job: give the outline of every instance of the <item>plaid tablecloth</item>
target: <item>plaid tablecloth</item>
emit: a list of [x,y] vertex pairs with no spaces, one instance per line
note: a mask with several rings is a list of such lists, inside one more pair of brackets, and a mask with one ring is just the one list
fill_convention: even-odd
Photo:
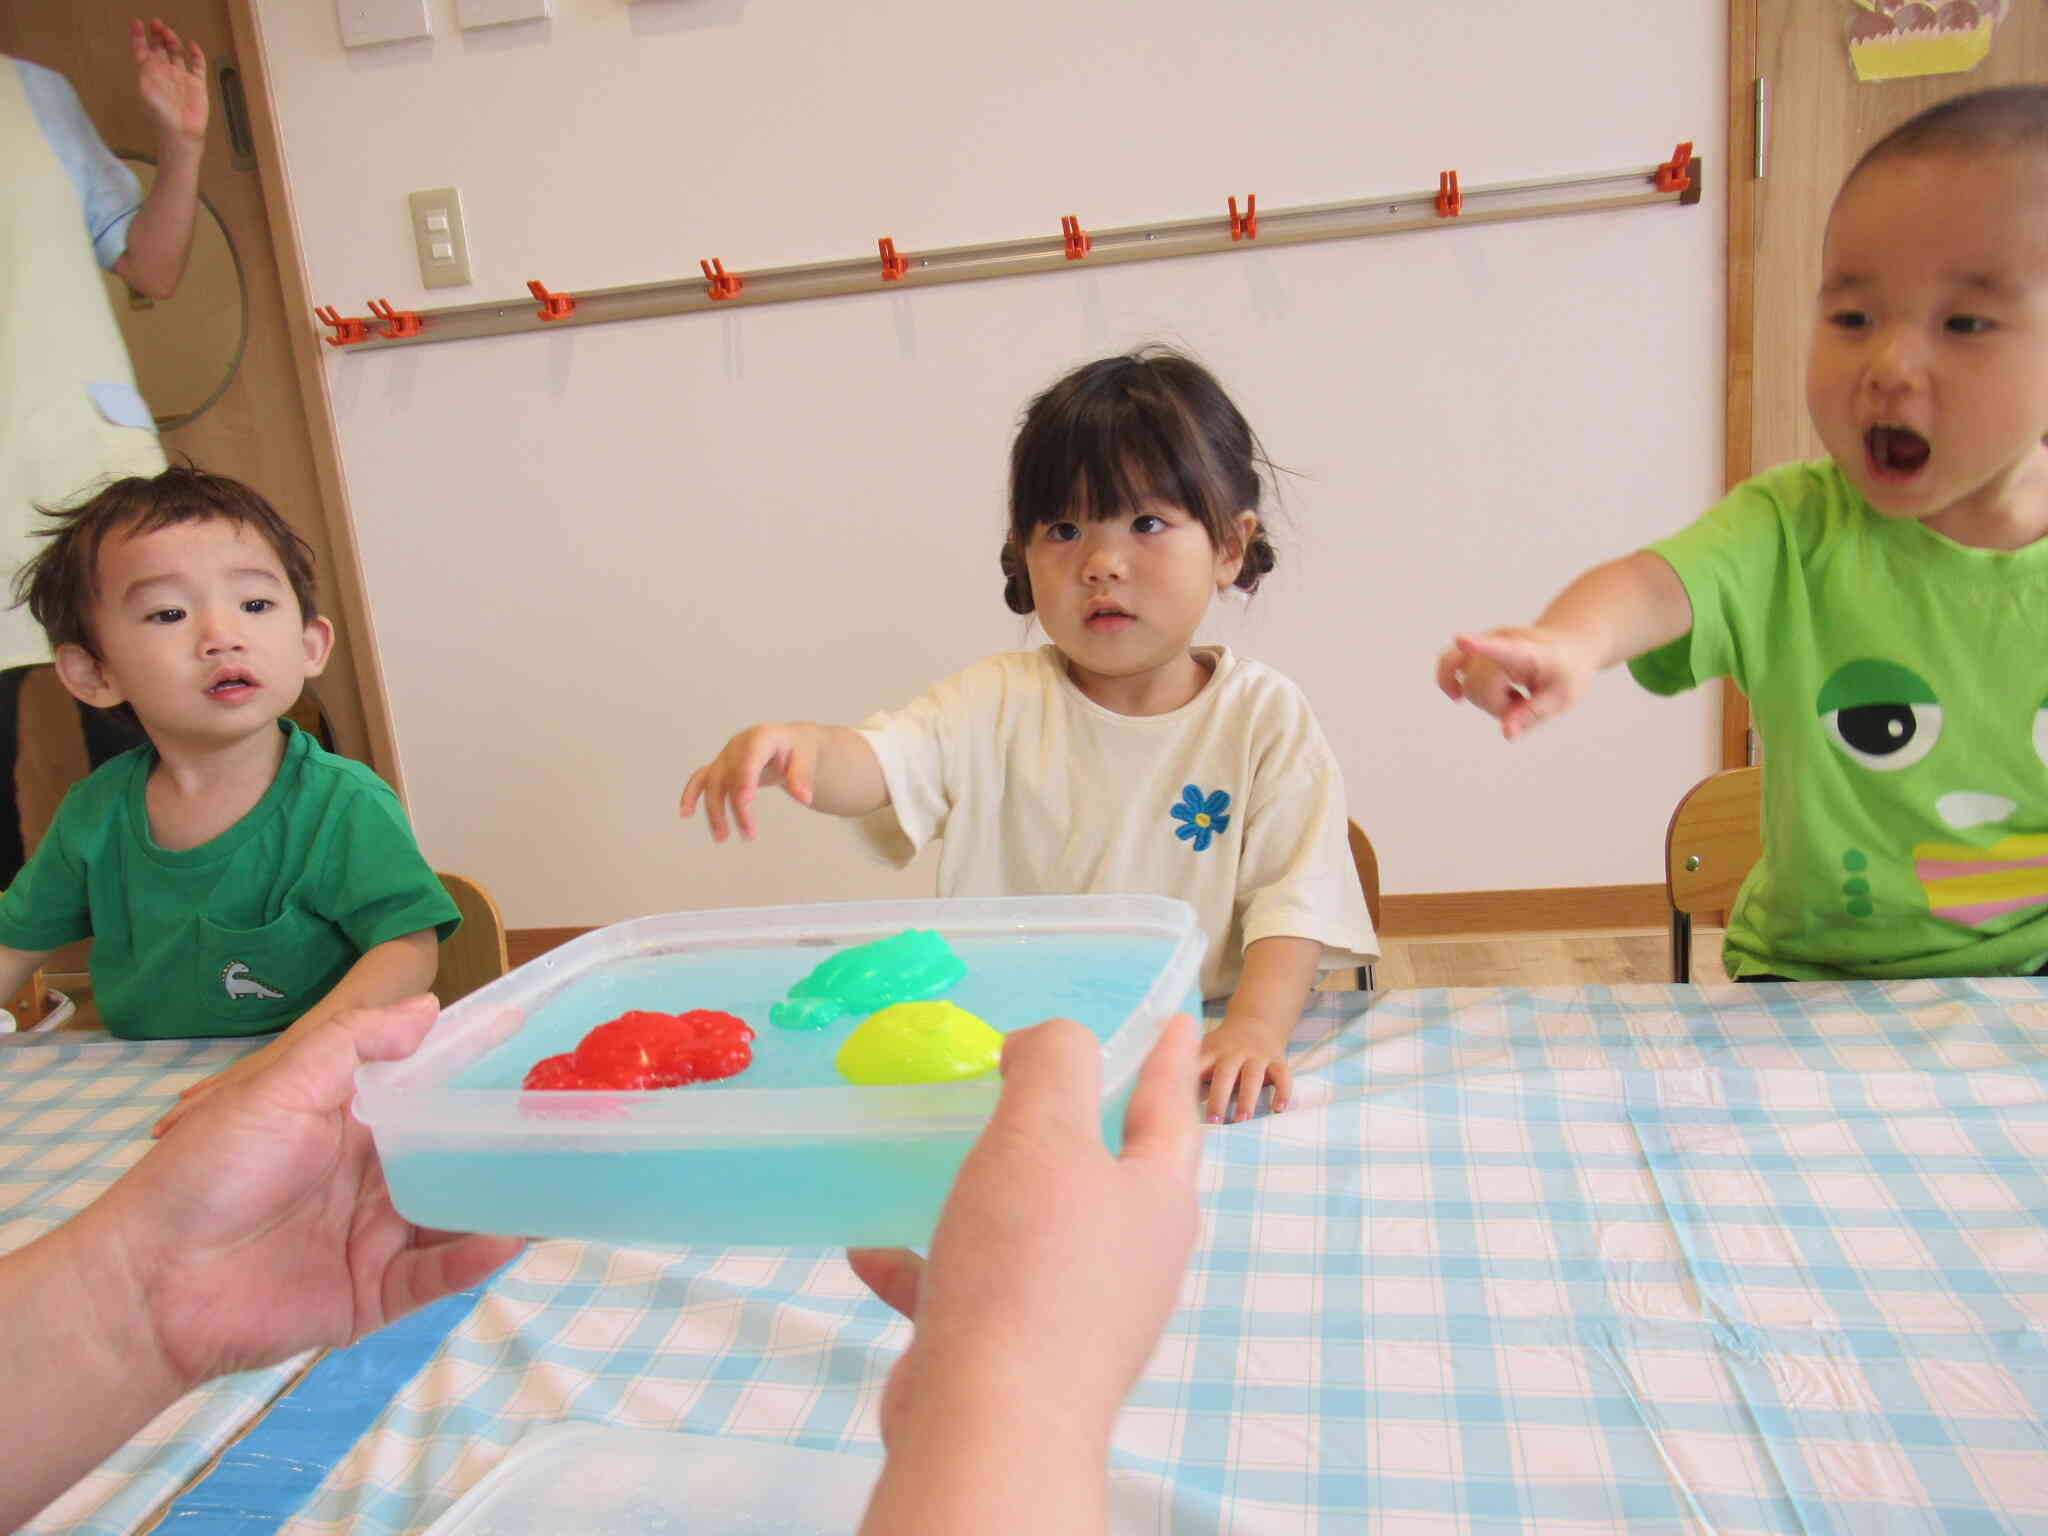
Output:
[[[82,1209],[148,1149],[150,1127],[186,1086],[228,1065],[263,1041],[122,1042],[95,1033],[75,1041],[44,1038],[0,1043],[0,1253],[19,1248]],[[26,1533],[117,1536],[136,1529],[268,1404],[306,1362],[302,1357],[275,1367],[222,1379],[186,1395],[22,1530]],[[20,1412],[34,1412],[34,1383],[6,1383]]]
[[[2048,987],[2033,980],[1408,992],[1320,996],[1297,1037],[1298,1107],[1281,1116],[1209,1131],[1202,1173],[1204,1228],[1177,1312],[1121,1418],[1113,1451],[1117,1529],[1172,1533],[1443,1532],[2016,1532],[2048,1528],[2048,1094]],[[878,1456],[877,1396],[908,1329],[863,1292],[836,1252],[707,1250],[662,1253],[550,1241],[504,1272],[284,1530],[389,1536],[426,1527],[535,1427],[567,1419],[739,1435]]]

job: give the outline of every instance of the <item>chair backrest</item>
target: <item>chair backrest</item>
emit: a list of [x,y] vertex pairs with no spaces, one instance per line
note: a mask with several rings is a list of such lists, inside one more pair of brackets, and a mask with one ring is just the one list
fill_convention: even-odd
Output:
[[1720,771],[1699,782],[1676,804],[1667,832],[1665,852],[1666,885],[1673,911],[1686,914],[1727,909],[1762,850],[1761,827],[1762,770],[1753,766]]
[[434,993],[444,1007],[504,974],[510,968],[503,915],[494,900],[481,885],[460,875],[439,871],[439,878],[457,907],[463,920],[455,934],[441,944]]
[[1349,845],[1358,877],[1375,930],[1379,929],[1381,918],[1380,872],[1376,853],[1368,836],[1354,819],[1348,822]]

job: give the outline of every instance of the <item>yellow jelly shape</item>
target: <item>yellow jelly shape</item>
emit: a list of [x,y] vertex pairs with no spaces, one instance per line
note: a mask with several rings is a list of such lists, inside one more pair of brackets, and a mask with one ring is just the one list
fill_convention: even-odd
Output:
[[1003,1035],[981,1019],[948,1001],[911,1001],[883,1008],[859,1024],[840,1048],[834,1061],[843,1078],[856,1085],[869,1086],[944,1082],[980,1076],[998,1067]]

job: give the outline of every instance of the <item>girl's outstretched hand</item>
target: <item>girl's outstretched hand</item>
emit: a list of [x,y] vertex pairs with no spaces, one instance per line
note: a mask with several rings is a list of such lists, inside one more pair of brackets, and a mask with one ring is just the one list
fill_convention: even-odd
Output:
[[862,816],[890,803],[887,782],[874,748],[858,730],[807,721],[757,725],[733,737],[713,760],[690,777],[680,802],[680,815],[690,817],[701,799],[715,841],[726,841],[730,821],[737,821],[743,838],[750,841],[757,835],[753,804],[759,788],[781,784],[793,799],[812,809],[839,816]]
[[1531,726],[1568,709],[1576,702],[1596,671],[1551,633],[1539,627],[1497,629],[1480,633],[1461,634],[1440,654],[1437,666],[1437,684],[1449,699],[1468,701],[1500,720],[1504,737],[1511,740]]
[[758,788],[782,785],[797,802],[811,805],[819,744],[814,728],[798,723],[756,725],[734,736],[713,760],[691,774],[680,801],[680,816],[691,817],[701,799],[714,841],[727,841],[732,820],[737,822],[743,840],[753,841],[757,830],[752,808]]

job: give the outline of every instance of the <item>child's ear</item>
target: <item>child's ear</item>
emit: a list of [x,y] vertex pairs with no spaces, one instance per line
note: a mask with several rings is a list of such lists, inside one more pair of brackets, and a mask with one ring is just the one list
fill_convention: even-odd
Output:
[[1233,585],[1240,574],[1252,540],[1259,528],[1258,515],[1248,510],[1240,512],[1233,521],[1229,536],[1217,551],[1217,584],[1219,591]]
[[125,701],[124,695],[105,671],[99,659],[84,647],[73,642],[56,647],[54,662],[58,677],[68,692],[81,701],[96,708],[109,709]]
[[307,661],[307,677],[316,677],[322,673],[331,654],[335,637],[332,623],[324,617],[317,617],[306,624],[304,632],[305,653]]

